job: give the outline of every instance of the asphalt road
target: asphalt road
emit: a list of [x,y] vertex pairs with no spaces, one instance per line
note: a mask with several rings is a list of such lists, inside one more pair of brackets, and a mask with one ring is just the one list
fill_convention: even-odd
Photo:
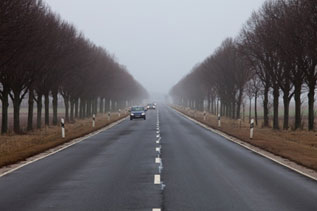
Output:
[[[303,176],[245,149],[206,129],[196,124],[164,105],[160,105],[159,112],[151,110],[147,112],[147,120],[126,120],[113,127],[60,152],[26,166],[0,178],[0,210],[151,210],[156,207],[165,210],[272,210],[317,210],[317,182]],[[158,156],[162,159],[162,165],[158,163]],[[160,173],[159,166],[163,167]],[[159,174],[160,178],[154,177]]]

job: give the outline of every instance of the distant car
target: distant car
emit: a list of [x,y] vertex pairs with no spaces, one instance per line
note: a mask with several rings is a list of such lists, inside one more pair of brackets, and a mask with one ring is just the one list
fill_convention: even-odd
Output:
[[154,111],[156,107],[155,104],[148,104],[147,107],[147,109],[154,109]]
[[146,112],[144,107],[140,106],[133,106],[130,111],[130,120],[136,119],[139,118],[144,118],[142,119],[146,120]]

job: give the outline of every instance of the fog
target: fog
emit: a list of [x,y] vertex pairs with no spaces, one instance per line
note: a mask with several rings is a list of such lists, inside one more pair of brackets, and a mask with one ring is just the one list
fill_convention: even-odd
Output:
[[127,0],[46,0],[52,10],[61,15],[61,18],[73,24],[88,38],[96,44],[105,48],[116,57],[117,61],[126,66],[130,73],[151,93],[159,93],[164,94],[198,63],[213,52],[227,36],[236,36],[253,11],[258,9],[265,0],[216,0],[173,0],[162,0],[158,1],[144,0],[137,0],[133,1]]

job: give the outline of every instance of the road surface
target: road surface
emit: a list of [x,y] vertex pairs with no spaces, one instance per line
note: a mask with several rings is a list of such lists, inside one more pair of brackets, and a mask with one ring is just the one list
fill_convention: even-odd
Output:
[[258,155],[196,124],[164,105],[159,105],[159,111],[151,110],[147,112],[147,120],[126,120],[113,127],[60,152],[26,166],[0,178],[0,210],[149,210],[159,208],[163,210],[244,210],[317,210],[317,182],[303,176]]

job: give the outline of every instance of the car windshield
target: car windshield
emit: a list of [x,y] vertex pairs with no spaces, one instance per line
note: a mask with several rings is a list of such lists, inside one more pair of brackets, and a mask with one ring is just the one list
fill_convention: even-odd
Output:
[[132,106],[131,111],[144,111],[144,108],[142,107],[133,107]]

